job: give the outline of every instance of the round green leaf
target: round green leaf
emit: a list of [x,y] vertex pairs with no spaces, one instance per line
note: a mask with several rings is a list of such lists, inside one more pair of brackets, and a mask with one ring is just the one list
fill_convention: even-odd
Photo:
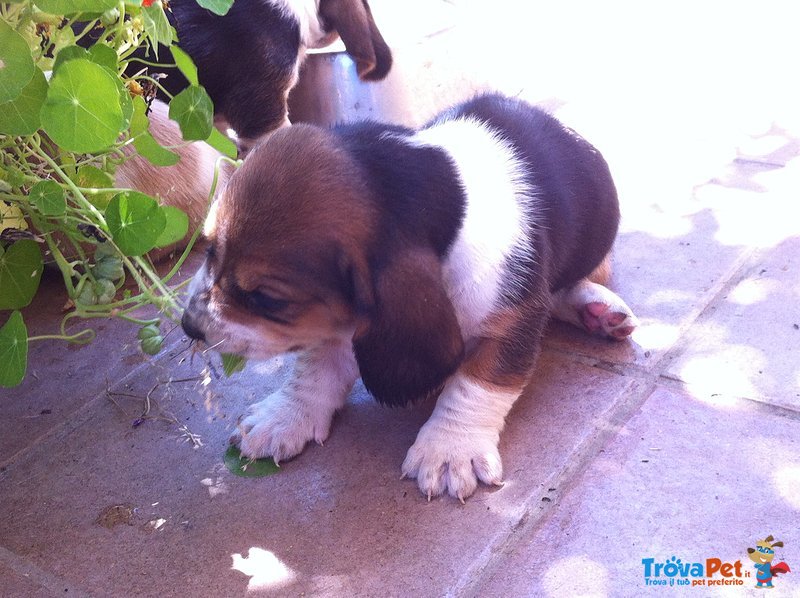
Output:
[[191,85],[172,99],[169,106],[169,118],[175,121],[179,124],[184,140],[205,140],[211,135],[213,124],[213,103],[203,87]]
[[101,13],[116,6],[116,0],[35,0],[35,5],[44,12],[56,15],[64,15],[82,13]]
[[108,45],[101,43],[96,43],[88,49],[89,59],[93,62],[109,69],[113,72],[116,72],[118,60],[116,51]]
[[14,311],[4,325],[0,329],[0,386],[9,387],[18,385],[24,377],[27,365],[28,340],[26,327],[20,311]]
[[166,224],[164,229],[156,242],[156,247],[164,247],[176,243],[185,237],[188,233],[189,221],[187,214],[175,206],[161,206],[166,218]]
[[87,51],[85,48],[75,45],[69,45],[60,49],[55,57],[53,64],[53,72],[57,72],[62,65],[71,60],[78,59],[85,59],[89,60],[89,56]]
[[198,5],[220,16],[224,16],[231,8],[234,0],[197,0]]
[[189,82],[192,85],[199,86],[199,82],[197,68],[189,55],[177,46],[173,45],[170,48],[173,58],[179,70]]
[[180,159],[179,155],[161,146],[149,132],[149,120],[146,114],[147,107],[145,102],[141,96],[135,96],[132,101],[134,110],[130,124],[130,129],[131,133],[134,137],[134,146],[139,154],[156,166],[170,166],[176,164]]
[[115,243],[124,254],[130,256],[136,256],[141,255],[153,248],[166,225],[166,215],[156,200],[142,193],[133,191],[116,194],[110,201],[105,214],[109,230]]
[[35,67],[31,52],[25,39],[7,24],[4,20],[0,19],[0,104],[16,99],[29,83],[35,72]]
[[[80,166],[74,176],[69,177],[81,188],[96,189],[110,188],[114,187],[114,180],[112,176],[106,172],[94,166],[88,164]],[[113,194],[109,193],[94,193],[86,190],[84,193],[89,201],[97,207],[102,209],[107,206]]]
[[41,111],[42,127],[54,141],[67,150],[80,153],[90,153],[104,150],[115,142],[125,125],[116,79],[105,68],[85,59],[73,59],[61,65],[51,80],[46,100]]
[[0,245],[0,310],[22,308],[29,304],[38,288],[43,268],[42,255],[36,242],[29,239],[23,239],[13,244],[5,252]]
[[40,111],[46,97],[48,86],[46,79],[42,71],[36,67],[32,79],[23,89],[19,96],[14,100],[0,104],[0,133],[17,136],[32,135],[40,128]]
[[240,450],[231,444],[225,453],[223,459],[226,466],[233,474],[243,477],[262,477],[280,472],[280,468],[275,463],[272,458],[251,459],[242,456]]
[[32,204],[45,216],[58,216],[64,214],[66,207],[66,203],[64,190],[54,181],[50,180],[42,180],[35,184],[31,189],[29,193],[29,198]]

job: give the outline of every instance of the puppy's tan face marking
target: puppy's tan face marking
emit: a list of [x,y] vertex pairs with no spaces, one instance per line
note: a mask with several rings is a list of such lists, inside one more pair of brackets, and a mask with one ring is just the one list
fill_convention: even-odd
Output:
[[277,132],[249,156],[211,212],[205,230],[210,242],[206,261],[193,280],[186,316],[208,344],[221,352],[237,353],[252,359],[265,359],[287,351],[312,348],[333,338],[351,337],[358,321],[353,296],[350,264],[363,250],[367,213],[360,207],[359,190],[352,182],[349,158],[329,146],[324,132],[312,128],[292,127],[293,133]]

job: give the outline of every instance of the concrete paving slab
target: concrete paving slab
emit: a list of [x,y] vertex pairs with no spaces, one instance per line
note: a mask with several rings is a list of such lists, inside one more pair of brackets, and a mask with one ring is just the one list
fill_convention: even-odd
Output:
[[[136,325],[119,319],[97,319],[86,321],[74,321],[67,330],[70,335],[87,328],[95,329],[96,338],[86,345],[71,344],[58,340],[39,340],[29,344],[27,376],[19,386],[11,388],[0,388],[0,408],[4,416],[0,419],[0,465],[18,452],[59,426],[109,385],[152,360],[139,349]],[[41,288],[31,304],[22,310],[29,336],[58,334],[67,297],[60,276],[48,271],[42,281]],[[163,328],[165,335],[164,351],[184,340],[183,332],[165,324]],[[175,284],[185,279],[195,271],[202,256],[196,253],[190,256],[180,274],[175,277]],[[141,313],[139,317],[149,317],[153,310]]]
[[756,399],[800,411],[800,313],[797,308],[800,303],[800,237],[795,237],[780,244],[755,263],[746,274],[712,304],[681,342],[683,348],[674,357],[666,370],[667,375],[691,385],[694,389],[710,394],[723,394]]
[[[685,587],[685,593],[711,595],[755,595],[755,571],[745,549],[769,535],[786,540],[786,547],[776,549],[775,563],[785,560],[793,570],[800,553],[795,534],[800,511],[800,419],[797,414],[783,414],[749,401],[735,400],[707,402],[689,394],[658,387],[614,441],[598,454],[596,460],[552,512],[552,517],[507,546],[485,578],[470,587],[470,596],[640,596],[653,589],[646,586],[644,559],[654,559],[653,564],[669,562],[674,555],[684,563],[700,562],[706,568],[706,558],[741,564],[742,577],[726,578],[743,585],[707,587]],[[795,596],[800,593],[800,578],[792,573],[775,578],[776,595]],[[667,580],[668,587],[654,590],[678,594],[685,586],[669,586],[670,577],[652,575],[652,579]],[[711,580],[725,579],[718,572]]]
[[[399,481],[399,465],[431,406],[406,410],[381,408],[359,388],[338,418],[325,448],[313,446],[271,478],[243,479],[230,474],[220,462],[226,441],[246,403],[277,386],[288,364],[267,363],[268,378],[257,374],[251,364],[245,375],[193,390],[190,383],[175,383],[170,397],[152,393],[159,406],[176,417],[173,422],[150,420],[134,428],[132,422],[142,399],[115,396],[119,407],[106,400],[94,402],[81,419],[8,467],[0,479],[3,512],[0,518],[0,542],[5,548],[60,577],[110,595],[132,587],[141,595],[169,595],[177,591],[195,595],[242,595],[246,590],[333,595],[442,595],[487,548],[506,537],[524,515],[528,498],[538,503],[560,471],[582,457],[581,447],[603,429],[604,414],[632,391],[635,381],[545,354],[530,391],[515,408],[501,444],[507,483],[502,489],[482,489],[463,506],[450,497],[427,502],[412,481]],[[138,371],[118,392],[142,396],[163,376],[187,377],[191,369],[171,363]],[[193,449],[186,433],[199,434],[204,446]]]

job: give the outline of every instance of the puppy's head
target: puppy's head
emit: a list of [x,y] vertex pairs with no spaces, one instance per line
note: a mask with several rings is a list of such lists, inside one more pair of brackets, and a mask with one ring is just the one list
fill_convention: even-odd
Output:
[[209,214],[205,230],[209,243],[208,257],[193,281],[183,321],[184,331],[219,351],[239,354],[252,359],[264,359],[288,351],[311,349],[333,339],[352,339],[364,385],[382,402],[399,404],[436,392],[461,361],[463,345],[454,310],[443,288],[438,257],[429,248],[404,246],[402,240],[378,237],[379,222],[384,218],[363,170],[346,151],[337,146],[335,135],[312,126],[298,125],[277,131],[254,149]]
[[265,143],[259,144],[233,177],[207,218],[204,231],[209,243],[206,261],[194,278],[183,321],[186,332],[222,352],[237,353],[253,359],[264,359],[286,351],[305,349],[343,334],[352,334],[356,320],[351,271],[354,249],[363,245],[367,231],[364,210],[359,210],[358,199],[363,193],[348,156],[334,147],[326,131],[300,125],[276,131]]

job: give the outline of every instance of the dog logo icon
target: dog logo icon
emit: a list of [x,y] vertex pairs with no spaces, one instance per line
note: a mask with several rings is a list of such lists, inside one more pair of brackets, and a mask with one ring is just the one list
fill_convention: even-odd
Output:
[[756,542],[756,548],[747,548],[749,558],[755,563],[757,584],[756,588],[773,588],[772,580],[774,576],[791,572],[787,563],[783,562],[772,564],[775,554],[775,547],[784,547],[783,541],[775,541],[772,535],[770,535],[764,539]]

